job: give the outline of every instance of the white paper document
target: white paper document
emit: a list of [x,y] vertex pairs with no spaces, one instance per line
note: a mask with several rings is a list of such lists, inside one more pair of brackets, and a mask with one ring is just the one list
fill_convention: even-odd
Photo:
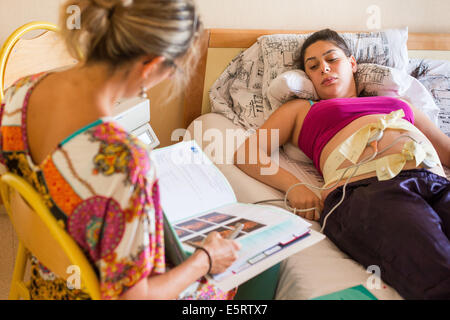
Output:
[[161,205],[180,245],[186,253],[194,252],[196,245],[200,245],[210,232],[217,231],[226,239],[238,223],[244,227],[235,239],[241,246],[238,259],[224,273],[210,277],[213,283],[223,290],[229,290],[252,278],[290,255],[303,249],[321,240],[324,236],[310,229],[311,224],[283,209],[271,206],[238,203],[231,187],[225,177],[215,165],[211,162],[194,141],[178,143],[169,147],[152,151],[152,159],[156,167],[160,187]]
[[174,222],[194,215],[212,208],[224,205],[229,203],[236,202],[236,198],[232,189],[228,182],[223,175],[215,166],[207,156],[203,153],[198,145],[190,143],[180,143],[161,149],[152,150],[151,157],[156,167],[158,177],[160,181],[160,195],[163,208],[170,222]]

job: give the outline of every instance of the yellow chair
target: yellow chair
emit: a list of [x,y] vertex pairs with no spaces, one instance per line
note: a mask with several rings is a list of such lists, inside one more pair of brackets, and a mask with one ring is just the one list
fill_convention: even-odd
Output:
[[[24,76],[45,71],[51,70],[76,64],[78,61],[72,57],[67,51],[63,41],[58,37],[58,27],[53,23],[36,21],[26,24],[20,27],[11,34],[4,43],[0,52],[0,102],[4,97],[4,89],[8,88],[14,81]],[[48,31],[32,39],[23,39],[22,37],[27,33],[36,30],[46,30]]]
[[[59,224],[45,205],[39,194],[25,180],[18,176],[10,173],[3,173],[0,179],[0,191],[3,202],[19,239],[19,244],[9,298],[14,299],[22,298],[29,299],[30,295],[24,282],[25,270],[28,256],[30,251],[42,263],[54,273],[63,279],[67,279],[75,269],[67,269],[71,266],[78,266],[81,273],[81,280],[92,299],[100,299],[99,281],[94,270],[77,244]],[[0,100],[4,99],[4,89],[23,76],[73,65],[79,62],[67,52],[63,41],[59,38],[57,26],[51,23],[38,21],[25,24],[13,32],[4,43],[0,52]],[[45,30],[47,31],[31,39],[24,39],[23,36],[33,30]]]
[[72,266],[77,266],[80,273],[80,284],[85,288],[92,299],[96,300],[101,299],[98,277],[83,252],[74,240],[56,220],[37,192],[26,180],[12,173],[4,173],[0,179],[0,191],[5,207],[19,239],[19,244],[10,291],[9,299],[30,299],[30,294],[24,282],[25,270],[28,256],[30,252],[44,265],[54,273],[60,277],[71,280],[74,275]]

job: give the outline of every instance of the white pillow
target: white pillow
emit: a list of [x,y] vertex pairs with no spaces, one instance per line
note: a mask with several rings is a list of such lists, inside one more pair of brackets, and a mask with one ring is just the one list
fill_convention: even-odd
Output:
[[274,109],[276,109],[286,102],[295,98],[317,101],[319,98],[311,81],[303,70],[290,70],[279,75],[270,85],[267,92],[267,98]]
[[[416,107],[420,109],[438,126],[438,118],[439,108],[435,103],[430,93],[419,81],[405,72],[394,68],[372,64],[360,64],[355,75],[358,96],[388,96],[402,98],[406,100]],[[267,98],[275,109],[286,102],[295,98],[318,100],[317,94],[311,81],[302,70],[293,70],[280,74],[271,84],[267,92]]]
[[284,103],[294,98],[307,99],[315,101],[319,99],[319,98],[314,88],[313,84],[303,70],[291,70],[283,73],[274,80],[269,87],[267,93],[267,97],[271,106],[275,109]]

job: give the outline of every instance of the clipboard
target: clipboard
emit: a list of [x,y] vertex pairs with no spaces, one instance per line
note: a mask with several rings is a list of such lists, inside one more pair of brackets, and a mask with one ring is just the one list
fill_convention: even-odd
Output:
[[189,256],[183,249],[177,234],[172,226],[168,220],[163,210],[163,221],[164,239],[165,253],[170,262],[175,266],[177,266],[184,262]]

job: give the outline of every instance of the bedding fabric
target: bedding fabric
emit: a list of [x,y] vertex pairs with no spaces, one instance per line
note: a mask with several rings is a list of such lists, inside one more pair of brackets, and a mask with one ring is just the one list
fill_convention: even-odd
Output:
[[248,49],[242,52],[232,60],[225,70],[212,86],[209,92],[211,107],[212,112],[218,113],[223,115],[235,124],[247,129],[256,128],[262,125],[269,115],[263,107],[262,86],[262,79],[264,68],[261,50],[258,41]]
[[[374,266],[378,267],[382,279],[394,287],[405,299],[450,299],[450,181],[442,177],[423,169],[415,169],[401,172],[398,176],[386,181],[377,181],[376,177],[358,181],[347,185],[344,201],[338,207],[327,219],[324,232],[337,246],[365,267]],[[341,186],[335,190],[326,198],[321,219],[322,224],[326,215],[341,199],[343,190]]]
[[432,95],[436,104],[439,108],[438,119],[438,126],[446,135],[450,137],[450,61],[444,60],[420,59],[411,59],[407,70],[410,75],[418,79],[423,85]]

